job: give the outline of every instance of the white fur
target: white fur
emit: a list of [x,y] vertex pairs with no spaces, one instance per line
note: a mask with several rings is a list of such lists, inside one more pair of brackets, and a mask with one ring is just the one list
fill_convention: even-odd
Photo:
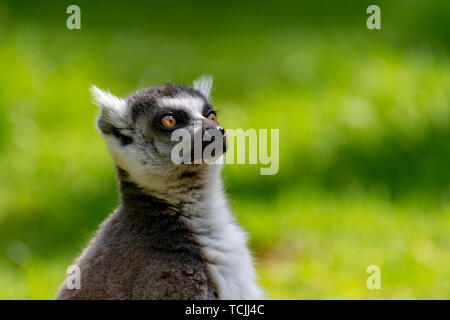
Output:
[[105,91],[91,84],[90,91],[94,99],[94,103],[99,106],[111,112],[120,117],[124,116],[126,112],[127,104],[125,100],[116,96],[112,94],[108,91]]
[[[133,144],[125,146],[122,146],[115,138],[110,135],[104,135],[102,134],[107,144],[109,150],[117,165],[127,171],[133,179],[139,186],[156,194],[165,194],[166,190],[161,188],[161,186],[168,186],[164,174],[165,173],[164,168],[158,165],[158,163],[151,163],[147,165],[142,165],[142,160],[149,160],[149,155],[138,151]],[[161,173],[156,176],[155,172]]]
[[193,204],[190,208],[186,208],[186,212],[192,212],[192,215],[184,218],[185,222],[189,225],[202,249],[201,249],[207,263],[208,270],[219,293],[219,298],[227,300],[236,299],[256,300],[263,299],[263,293],[257,283],[257,278],[253,266],[253,262],[247,246],[246,234],[238,224],[236,224],[232,215],[227,206],[225,197],[222,190],[219,176],[213,178],[211,184],[206,188],[208,193],[205,202]]
[[181,96],[174,97],[168,98],[170,97],[165,97],[160,100],[160,105],[185,110],[189,110],[193,118],[199,118],[203,117],[201,113],[204,105],[204,101],[201,97],[188,95],[179,95]]
[[193,88],[199,91],[208,99],[210,99],[213,83],[213,79],[211,76],[203,75],[198,79],[193,82]]

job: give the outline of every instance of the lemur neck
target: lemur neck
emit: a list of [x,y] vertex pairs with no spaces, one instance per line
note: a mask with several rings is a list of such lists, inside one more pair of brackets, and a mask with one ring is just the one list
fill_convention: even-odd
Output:
[[120,183],[120,189],[122,206],[135,209],[132,210],[143,210],[147,211],[150,207],[171,208],[176,211],[189,211],[192,206],[196,206],[199,208],[208,208],[213,200],[223,197],[222,186],[220,175],[220,167],[208,166],[204,167],[181,167],[169,173],[165,172],[159,176],[155,175],[154,180],[160,180],[157,188],[150,189],[136,184],[124,169],[118,168],[118,176]]

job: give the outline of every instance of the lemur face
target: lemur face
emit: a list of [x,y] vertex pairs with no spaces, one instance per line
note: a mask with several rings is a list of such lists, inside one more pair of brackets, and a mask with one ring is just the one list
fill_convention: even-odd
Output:
[[[101,108],[101,114],[98,120],[98,126],[118,166],[130,172],[143,173],[147,170],[165,170],[176,165],[172,161],[172,150],[179,142],[178,138],[173,142],[173,133],[178,129],[185,129],[190,134],[192,143],[196,134],[222,137],[223,147],[217,154],[213,153],[213,157],[218,157],[226,151],[226,144],[225,131],[218,123],[216,113],[210,101],[210,94],[213,80],[209,77],[203,77],[194,82],[193,88],[182,85],[172,84],[156,87],[151,87],[137,91],[124,100],[95,87],[90,88],[97,103]],[[194,148],[189,148],[191,160],[195,160]],[[212,142],[204,141],[201,146],[202,150]]]

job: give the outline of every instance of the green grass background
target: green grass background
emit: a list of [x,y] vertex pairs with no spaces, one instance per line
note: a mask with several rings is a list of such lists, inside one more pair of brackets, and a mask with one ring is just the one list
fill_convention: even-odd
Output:
[[[280,170],[276,176],[261,176],[255,165],[231,165],[224,168],[225,185],[236,217],[249,233],[251,246],[257,258],[257,271],[269,299],[450,299],[450,25],[450,6],[447,1],[376,1],[381,8],[382,30],[367,30],[365,9],[372,1],[269,1],[212,3],[204,1],[186,3],[171,1],[142,3],[130,0],[121,2],[63,1],[1,1],[0,6],[0,299],[51,299],[65,276],[66,268],[89,240],[99,223],[118,205],[114,165],[94,125],[98,109],[91,103],[87,88],[92,83],[124,96],[138,88],[170,82],[187,83],[204,73],[215,76],[214,99],[221,123],[228,128],[280,128]],[[70,31],[65,27],[67,5],[77,3],[81,8],[82,30]],[[381,267],[381,290],[366,289],[366,267],[375,264]]]

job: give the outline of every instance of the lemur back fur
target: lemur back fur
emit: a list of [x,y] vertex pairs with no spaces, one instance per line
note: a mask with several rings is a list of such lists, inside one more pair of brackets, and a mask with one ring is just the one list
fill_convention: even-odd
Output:
[[251,256],[247,247],[246,235],[236,221],[228,208],[220,176],[221,166],[204,164],[173,165],[169,157],[174,143],[167,134],[159,129],[156,123],[161,111],[179,112],[185,127],[190,128],[192,120],[201,120],[205,127],[219,126],[206,119],[206,114],[213,111],[210,97],[212,78],[204,77],[194,82],[194,88],[181,85],[168,84],[160,87],[152,87],[138,91],[124,100],[97,88],[92,88],[95,100],[102,110],[98,125],[117,167],[121,200],[119,207],[102,223],[97,233],[75,263],[81,270],[81,289],[69,289],[64,282],[57,294],[56,299],[262,299],[262,292],[257,283]]

